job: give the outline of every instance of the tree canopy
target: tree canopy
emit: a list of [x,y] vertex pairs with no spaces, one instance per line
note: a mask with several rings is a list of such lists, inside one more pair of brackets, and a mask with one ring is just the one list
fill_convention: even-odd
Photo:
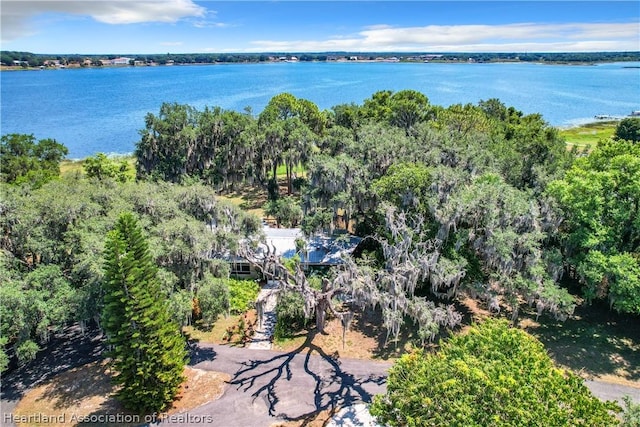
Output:
[[8,134],[2,136],[0,140],[0,181],[15,184],[28,183],[34,186],[38,187],[54,178],[58,177],[60,172],[59,167],[60,163],[68,153],[68,148],[52,139],[42,139],[37,142],[33,135],[17,134]]
[[[24,345],[46,344],[50,336],[71,322],[79,322],[82,327],[91,323],[101,324],[104,289],[103,253],[105,236],[114,226],[122,210],[133,212],[147,234],[154,263],[158,266],[163,292],[176,303],[176,307],[190,306],[198,283],[208,273],[225,276],[214,259],[237,247],[240,239],[260,232],[262,228],[259,218],[243,212],[235,206],[219,199],[211,188],[198,184],[183,186],[168,183],[138,182],[121,183],[109,178],[97,180],[73,176],[51,181],[36,189],[0,184],[0,281],[0,336],[7,340],[7,345],[18,348]],[[191,316],[182,312],[178,317],[182,320]],[[24,353],[27,361],[35,353]]]
[[618,423],[611,411],[621,410],[615,403],[601,401],[591,394],[580,377],[573,373],[556,367],[539,341],[517,328],[510,328],[505,320],[488,320],[472,327],[465,333],[457,335],[442,343],[437,353],[429,354],[418,351],[402,356],[389,371],[386,394],[375,396],[370,412],[388,426],[514,426],[610,426]]
[[562,226],[562,244],[565,257],[575,268],[579,279],[584,286],[584,293],[587,299],[607,298],[616,311],[640,314],[640,146],[629,141],[602,141],[588,156],[578,159],[563,179],[552,182],[548,192],[554,196],[565,220]]
[[622,140],[626,140],[634,142],[640,142],[640,117],[629,117],[621,120],[616,127],[615,134],[615,138]]
[[454,307],[461,298],[472,297],[493,313],[508,311],[514,323],[523,309],[565,320],[573,311],[577,300],[560,281],[565,273],[581,281],[587,299],[608,298],[614,309],[624,313],[639,313],[639,279],[638,144],[619,135],[586,155],[568,151],[559,133],[538,114],[526,114],[495,99],[445,107],[430,104],[428,96],[412,90],[381,90],[359,104],[342,104],[323,111],[311,102],[288,93],[275,95],[260,114],[171,103],[162,104],[159,112],[147,114],[136,148],[136,181],[131,181],[125,166],[99,154],[84,161],[86,175],[56,179],[65,148],[50,140],[36,142],[32,135],[3,135],[2,181],[27,185],[0,184],[6,196],[0,200],[2,278],[0,336],[27,361],[50,334],[72,321],[100,323],[104,300],[103,239],[122,211],[134,212],[146,235],[163,293],[168,296],[175,322],[190,323],[198,297],[203,296],[203,321],[213,321],[217,313],[230,309],[229,268],[219,258],[242,251],[249,256],[256,255],[257,241],[263,226],[259,219],[216,197],[243,187],[269,194],[263,210],[283,226],[300,226],[307,235],[344,229],[369,241],[366,262],[348,257],[313,289],[305,272],[286,268],[284,260],[255,258],[255,263],[278,271],[284,290],[304,294],[305,315],[316,316],[319,331],[327,314],[339,316],[347,324],[355,305],[379,308],[388,336],[395,339],[406,323],[415,326],[422,341],[434,340],[442,329],[453,329],[462,319]]

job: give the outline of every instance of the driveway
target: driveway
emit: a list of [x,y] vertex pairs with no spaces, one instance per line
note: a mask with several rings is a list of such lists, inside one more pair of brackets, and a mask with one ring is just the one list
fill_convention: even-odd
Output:
[[[191,364],[196,368],[228,373],[232,378],[221,398],[153,425],[170,426],[193,426],[214,425],[218,427],[267,427],[280,421],[291,420],[300,420],[317,411],[337,407],[347,407],[362,402],[369,402],[374,395],[385,391],[386,372],[392,363],[341,358],[336,354],[327,354],[307,341],[300,349],[289,353],[204,344],[194,345]],[[67,369],[100,359],[101,336],[93,331],[82,337],[71,329],[67,335],[53,341],[46,351],[41,352],[34,363],[16,370],[2,378],[1,412],[1,425],[10,426],[4,414],[11,413],[17,402],[28,389]],[[631,387],[597,381],[585,381],[586,385],[600,398],[620,401],[622,396],[630,395],[635,402],[640,403],[640,388]]]
[[342,359],[338,356],[326,354],[314,346],[309,346],[307,341],[306,347],[290,353],[202,344],[195,350],[192,366],[201,369],[225,372],[233,376],[221,398],[181,415],[153,425],[172,426],[201,426],[205,423],[221,427],[265,427],[280,421],[301,420],[318,411],[336,407],[350,406],[357,403],[370,402],[373,395],[384,392],[387,369],[392,365],[388,362],[367,361],[352,359]]

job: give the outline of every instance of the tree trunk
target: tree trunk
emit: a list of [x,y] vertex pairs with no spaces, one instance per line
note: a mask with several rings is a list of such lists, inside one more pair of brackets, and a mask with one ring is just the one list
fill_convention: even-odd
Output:
[[324,296],[320,298],[315,309],[316,319],[316,328],[319,333],[324,333],[324,329],[326,318],[327,307],[328,303]]

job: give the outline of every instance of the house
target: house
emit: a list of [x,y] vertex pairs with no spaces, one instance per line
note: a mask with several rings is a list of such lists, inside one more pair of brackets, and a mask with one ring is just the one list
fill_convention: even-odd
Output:
[[119,57],[111,60],[111,65],[117,66],[128,65],[130,64],[130,61],[132,61],[132,58],[124,57]]
[[[300,228],[274,228],[264,225],[265,243],[281,257],[287,259],[291,259],[297,254],[300,258],[302,268],[306,270],[314,268],[325,268],[341,264],[343,255],[351,254],[361,242],[362,238],[345,233],[335,233],[331,235],[321,233],[305,239]],[[258,270],[243,258],[234,258],[231,262],[231,275],[242,278],[255,278],[261,276]],[[306,243],[302,249],[298,250],[302,242]]]

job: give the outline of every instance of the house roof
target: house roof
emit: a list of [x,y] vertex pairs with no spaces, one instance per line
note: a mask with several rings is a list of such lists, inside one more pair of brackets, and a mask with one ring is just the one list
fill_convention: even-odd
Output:
[[[307,243],[306,250],[299,255],[302,263],[318,265],[336,265],[341,263],[343,255],[351,253],[361,241],[362,239],[359,237],[344,233],[334,233],[333,235],[321,234],[317,234],[306,240]],[[266,226],[264,228],[265,240],[270,247],[275,247],[277,255],[289,259],[296,255],[296,239],[305,239],[302,231],[298,228],[273,228]]]
[[296,246],[295,241],[304,237],[303,234],[299,228],[273,228],[265,225],[264,230],[265,240],[269,247],[271,248],[275,247],[276,253],[277,255],[288,259],[293,257],[296,253]]

